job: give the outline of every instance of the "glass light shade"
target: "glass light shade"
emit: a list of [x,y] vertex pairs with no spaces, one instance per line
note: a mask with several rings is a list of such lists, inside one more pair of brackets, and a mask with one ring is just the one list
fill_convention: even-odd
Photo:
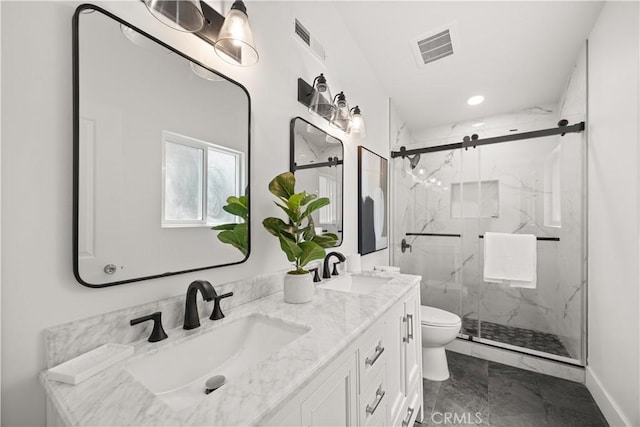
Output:
[[154,17],[164,24],[176,30],[186,32],[198,32],[204,25],[204,17],[199,0],[144,0],[145,5]]
[[258,53],[255,46],[245,7],[241,1],[236,1],[227,15],[221,28],[216,42],[214,46],[216,52],[221,59],[234,65],[249,66],[255,64],[258,60]]
[[211,81],[224,81],[225,79],[209,70],[193,62],[189,62],[192,72],[199,77],[206,80]]
[[348,133],[357,137],[362,138],[366,137],[366,132],[365,123],[360,110],[358,106],[357,106],[352,109],[351,121],[351,125],[349,129]]
[[345,96],[343,92],[341,92],[336,96],[335,109],[330,121],[330,125],[335,128],[339,129],[343,131],[347,131],[351,124],[351,115],[349,107]]
[[333,99],[329,87],[323,74],[315,78],[315,83],[309,107],[309,112],[319,115],[329,120],[331,120],[336,107],[333,104]]

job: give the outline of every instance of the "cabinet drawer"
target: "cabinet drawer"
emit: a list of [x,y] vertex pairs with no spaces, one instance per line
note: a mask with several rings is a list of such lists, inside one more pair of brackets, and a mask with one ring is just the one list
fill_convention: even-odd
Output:
[[371,378],[377,377],[380,371],[385,364],[386,354],[389,350],[386,346],[385,330],[384,325],[376,325],[373,332],[368,334],[359,349],[359,382],[361,390],[369,382]]
[[384,421],[386,417],[388,396],[385,379],[385,373],[384,369],[380,369],[375,377],[372,377],[361,390],[360,399],[360,409],[359,413],[361,426],[373,426],[384,425]]
[[395,420],[394,425],[401,427],[412,427],[414,424],[419,413],[421,409],[420,395],[419,390],[413,389],[410,393],[402,410],[397,420]]

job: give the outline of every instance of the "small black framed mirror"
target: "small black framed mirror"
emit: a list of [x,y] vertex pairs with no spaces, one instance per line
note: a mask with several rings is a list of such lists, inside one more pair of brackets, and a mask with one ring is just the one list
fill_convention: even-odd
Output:
[[[73,247],[74,275],[81,284],[91,287],[103,287],[242,263],[247,260],[250,250],[249,209],[250,125],[251,104],[249,93],[243,86],[97,6],[85,4],[77,8],[73,18],[74,172]],[[211,229],[224,224],[237,225],[242,237],[230,245],[218,238],[220,231]],[[229,196],[243,199],[245,215],[234,215],[223,209]]]
[[328,206],[322,208],[312,214],[318,232],[327,233],[334,233],[339,237],[335,246],[341,246],[343,239],[343,175],[344,149],[342,141],[300,117],[295,117],[290,124],[290,171],[296,175],[296,186],[310,193],[329,198],[331,202]]

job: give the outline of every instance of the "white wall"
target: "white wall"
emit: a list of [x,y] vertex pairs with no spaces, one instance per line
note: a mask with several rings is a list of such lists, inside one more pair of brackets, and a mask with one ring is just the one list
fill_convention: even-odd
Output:
[[640,425],[639,401],[640,395],[639,358],[639,254],[639,185],[638,162],[639,86],[639,4],[635,2],[607,2],[589,38],[589,119],[588,123],[589,137],[588,169],[589,179],[589,219],[588,356],[587,385],[611,425]]
[[[261,218],[279,214],[267,189],[267,182],[275,175],[288,169],[289,149],[289,122],[293,116],[302,116],[343,140],[345,147],[345,232],[341,252],[348,254],[357,252],[357,147],[361,142],[332,131],[321,119],[309,117],[305,108],[296,102],[297,77],[310,81],[323,71],[334,91],[344,90],[352,104],[359,104],[367,121],[368,138],[363,143],[370,149],[388,158],[388,106],[386,96],[379,91],[379,82],[368,73],[368,66],[333,6],[318,3],[251,2],[247,5],[261,59],[256,66],[247,68],[231,67],[220,62],[209,45],[192,36],[166,30],[146,10],[139,1],[127,2],[103,2],[104,7],[158,37],[177,45],[246,86],[252,96],[252,257],[243,265],[102,289],[89,289],[78,284],[73,278],[71,253],[72,177],[71,17],[77,2],[2,2],[2,231],[2,319],[3,425],[43,425],[45,411],[44,394],[37,380],[38,373],[44,368],[43,329],[59,323],[183,293],[191,279],[204,279],[216,284],[283,268],[288,265],[275,240],[260,226]],[[324,45],[327,51],[326,67],[308,53],[291,36],[294,13]],[[364,257],[363,267],[389,263],[387,250]]]

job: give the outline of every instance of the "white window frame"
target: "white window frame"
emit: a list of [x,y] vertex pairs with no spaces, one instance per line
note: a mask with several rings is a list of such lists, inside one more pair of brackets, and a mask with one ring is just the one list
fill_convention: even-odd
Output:
[[[235,157],[235,163],[237,173],[235,185],[236,189],[236,197],[241,196],[245,185],[244,181],[245,171],[245,153],[220,145],[168,131],[162,131],[162,186],[161,209],[161,227],[166,228],[189,227],[209,227],[223,223],[221,222],[208,222],[207,218],[208,198],[208,154],[210,150],[221,152]],[[201,220],[170,220],[166,219],[165,205],[166,183],[166,149],[167,143],[171,143],[190,147],[203,150],[204,154],[203,156],[202,193]]]

